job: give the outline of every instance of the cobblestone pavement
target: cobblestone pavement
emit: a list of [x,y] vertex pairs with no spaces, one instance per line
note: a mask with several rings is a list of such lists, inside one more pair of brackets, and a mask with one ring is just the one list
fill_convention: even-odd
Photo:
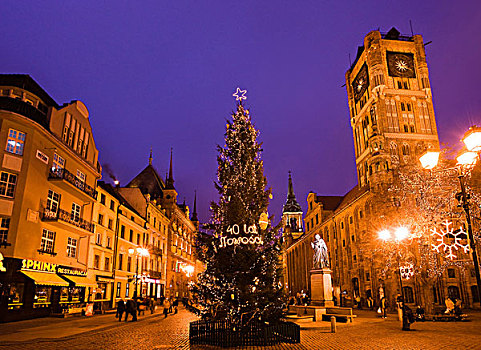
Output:
[[[49,319],[25,321],[0,325],[0,350],[7,349],[134,349],[218,349],[214,347],[198,346],[190,346],[188,340],[188,324],[197,318],[182,308],[177,315],[169,315],[166,319],[160,314],[141,316],[137,322],[116,322],[113,315],[98,316],[90,319],[68,320]],[[358,316],[352,324],[338,324],[337,333],[330,333],[329,323],[317,323],[309,322],[301,323],[301,344],[283,344],[273,347],[258,347],[254,349],[460,349],[481,349],[481,313],[469,312],[472,322],[434,322],[416,323],[411,327],[416,330],[404,333],[394,315],[390,315],[387,320],[376,318],[374,314],[366,311],[357,311]],[[49,333],[45,329],[54,329]]]

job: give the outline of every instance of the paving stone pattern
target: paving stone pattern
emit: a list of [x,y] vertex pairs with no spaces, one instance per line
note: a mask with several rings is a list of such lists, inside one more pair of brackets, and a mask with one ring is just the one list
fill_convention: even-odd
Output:
[[[177,315],[169,315],[166,319],[160,314],[141,316],[137,322],[116,322],[113,315],[96,317],[83,322],[97,322],[96,328],[84,332],[82,328],[89,328],[88,324],[73,320],[34,320],[0,325],[0,350],[7,349],[130,349],[219,349],[211,346],[190,346],[188,340],[188,324],[197,318],[185,310],[181,309]],[[392,314],[385,320],[378,318],[371,312],[360,311],[353,324],[338,324],[337,333],[330,333],[329,323],[301,323],[301,344],[281,344],[271,347],[249,347],[253,349],[435,349],[481,349],[481,313],[473,313],[471,322],[433,322],[417,323],[413,325],[414,332],[402,332],[400,324]],[[19,334],[28,335],[29,330],[41,325],[50,322],[51,326],[58,330],[57,338],[42,339],[41,335],[28,341],[14,341],[22,338]],[[77,334],[62,337],[62,332],[68,332],[68,327],[75,327]]]

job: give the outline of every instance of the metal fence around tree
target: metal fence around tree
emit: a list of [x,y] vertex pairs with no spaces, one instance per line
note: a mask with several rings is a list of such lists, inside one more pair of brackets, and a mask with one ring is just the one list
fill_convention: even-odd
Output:
[[300,343],[300,326],[291,322],[280,321],[268,324],[259,322],[252,323],[239,327],[227,321],[212,321],[200,320],[190,323],[189,334],[189,339],[191,344],[197,344],[212,345],[224,347],[249,346],[262,346],[271,345],[283,342],[286,343]]

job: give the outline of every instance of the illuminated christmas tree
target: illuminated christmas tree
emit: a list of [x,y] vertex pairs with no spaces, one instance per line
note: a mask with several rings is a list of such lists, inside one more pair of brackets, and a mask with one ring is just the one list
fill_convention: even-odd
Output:
[[276,228],[272,227],[269,223],[267,212],[271,192],[270,187],[266,189],[267,181],[264,175],[261,153],[261,145],[257,140],[259,133],[253,126],[249,112],[242,104],[245,92],[238,89],[236,95],[238,102],[236,112],[232,114],[232,119],[227,121],[224,147],[218,146],[218,164],[216,188],[219,194],[219,200],[211,204],[211,221],[205,227],[208,232],[199,234],[197,250],[198,258],[207,266],[193,289],[197,302],[202,306],[204,318],[227,319],[237,324],[246,324],[253,320],[272,321],[281,317],[284,302],[282,286],[280,282],[281,267],[279,263],[280,243]]

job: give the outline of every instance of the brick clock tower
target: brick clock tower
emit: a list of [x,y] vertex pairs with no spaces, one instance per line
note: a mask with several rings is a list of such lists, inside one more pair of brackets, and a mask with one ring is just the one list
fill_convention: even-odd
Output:
[[363,46],[358,48],[356,59],[346,74],[346,85],[355,149],[355,155],[359,186],[368,186],[378,181],[381,176],[397,165],[415,161],[427,149],[439,149],[439,145],[432,100],[424,43],[421,35],[403,36],[393,27],[388,33],[382,34],[378,31],[373,31],[366,35]]

